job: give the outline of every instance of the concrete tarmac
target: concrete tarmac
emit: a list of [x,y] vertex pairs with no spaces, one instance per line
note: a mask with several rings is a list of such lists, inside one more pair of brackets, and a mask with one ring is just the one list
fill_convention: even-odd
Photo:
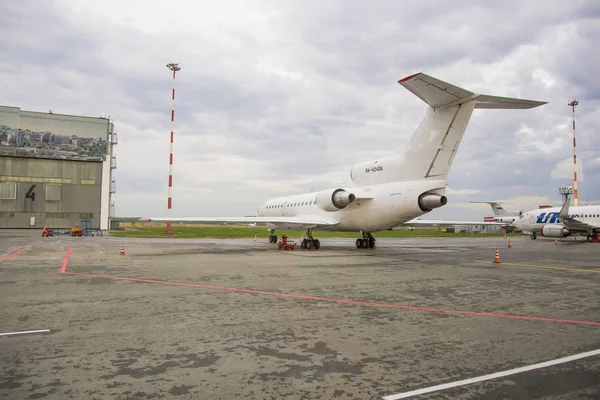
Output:
[[[266,239],[254,240],[75,238],[66,237],[44,238],[24,234],[0,236],[0,333],[44,329],[51,332],[0,337],[0,397],[11,399],[235,399],[374,399],[525,366],[600,349],[600,245],[567,239],[560,241],[511,237],[512,249],[504,238],[419,238],[379,239],[374,250],[356,249],[353,239],[321,239],[321,250],[280,251]],[[419,399],[533,399],[600,398],[600,355],[545,368],[422,395]],[[497,247],[502,263],[492,264]],[[123,243],[126,255],[119,254]]]

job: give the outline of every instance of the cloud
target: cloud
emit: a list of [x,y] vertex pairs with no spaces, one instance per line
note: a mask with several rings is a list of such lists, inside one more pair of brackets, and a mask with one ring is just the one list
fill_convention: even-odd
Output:
[[477,2],[383,1],[375,3],[335,0],[318,3],[266,1],[257,3],[238,0],[208,3],[185,1],[46,1],[25,1],[0,3],[0,91],[2,104],[19,106],[25,109],[94,116],[110,115],[118,131],[116,215],[166,215],[172,79],[165,65],[170,61],[182,63],[176,79],[173,215],[249,215],[268,197],[320,189],[347,183],[353,163],[394,154],[406,145],[426,109],[424,103],[396,83],[399,78],[421,71],[472,90],[488,94],[546,100],[549,104],[533,110],[476,110],[449,175],[448,206],[430,213],[431,217],[480,218],[487,210],[453,206],[481,198],[560,200],[557,188],[565,183],[561,165],[572,154],[571,111],[566,104],[573,96],[581,100],[576,112],[578,155],[585,161],[587,180],[580,185],[580,199],[600,200],[600,186],[591,183],[600,166],[600,135],[600,74],[596,44],[600,36],[600,5],[590,1],[508,1],[482,5]]
[[[559,179],[566,180],[569,184],[573,182],[574,178],[574,167],[573,158],[571,157],[563,160],[556,164],[555,169],[551,172],[550,176],[555,179]],[[584,182],[583,166],[584,162],[581,158],[577,158],[577,178],[578,182]]]

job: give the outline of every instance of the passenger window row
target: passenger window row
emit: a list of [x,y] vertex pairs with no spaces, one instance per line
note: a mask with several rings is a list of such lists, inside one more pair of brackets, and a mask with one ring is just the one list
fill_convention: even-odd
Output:
[[[312,201],[304,202],[299,202],[288,205],[290,207],[303,206],[311,204],[316,204],[316,200]],[[272,205],[265,208],[269,209],[280,208],[284,206],[282,205]]]

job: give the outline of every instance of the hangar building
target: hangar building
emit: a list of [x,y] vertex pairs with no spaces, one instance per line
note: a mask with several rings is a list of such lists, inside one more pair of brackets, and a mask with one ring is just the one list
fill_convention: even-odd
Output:
[[113,172],[116,167],[116,159],[112,148],[118,142],[113,123],[107,118],[89,117],[26,111],[16,107],[0,106],[0,228],[30,228],[41,229],[45,226],[56,229],[67,229],[88,220],[92,229],[109,229],[110,219],[114,214],[114,201],[115,185]]

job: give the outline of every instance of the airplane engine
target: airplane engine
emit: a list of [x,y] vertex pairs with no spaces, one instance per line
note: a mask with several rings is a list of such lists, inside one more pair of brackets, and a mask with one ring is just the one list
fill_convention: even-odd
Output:
[[330,189],[322,191],[317,193],[316,202],[317,200],[317,206],[326,211],[337,211],[344,208],[355,200],[355,195],[344,190],[345,189]]
[[570,236],[571,232],[566,228],[562,225],[550,225],[546,224],[541,227],[540,234],[544,237],[560,238]]
[[422,211],[426,211],[427,212],[433,209],[438,208],[444,206],[447,202],[447,196],[431,193],[423,193],[418,200],[418,204]]

